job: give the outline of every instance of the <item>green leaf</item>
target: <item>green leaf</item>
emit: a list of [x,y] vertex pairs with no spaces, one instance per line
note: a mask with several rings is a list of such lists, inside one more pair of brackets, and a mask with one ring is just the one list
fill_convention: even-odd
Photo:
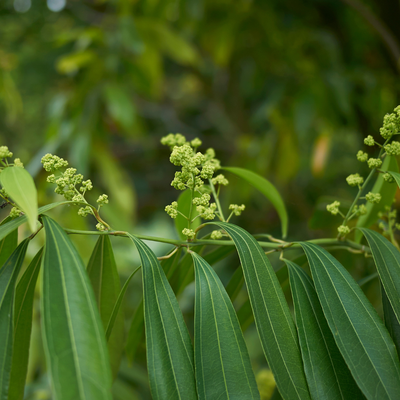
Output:
[[[111,244],[110,239],[107,235],[100,235],[94,248],[87,267],[87,273],[91,281],[104,329],[106,329],[111,316],[120,291],[120,282],[118,273]],[[112,374],[115,379],[118,372],[124,345],[124,314],[121,312],[116,315],[112,334],[108,340],[108,347]]]
[[[18,231],[19,230],[15,229],[0,241],[0,266],[1,268],[12,253],[16,248],[18,244]],[[2,226],[11,221],[12,221],[12,217],[7,217],[1,222],[0,226]]]
[[[144,316],[143,301],[141,301],[138,306],[134,314],[128,334],[127,343],[125,349],[128,360],[132,363],[135,357],[137,349],[141,341],[144,334]],[[161,265],[168,279],[174,271],[177,265],[180,258],[181,252],[180,248],[175,254],[175,255],[167,259],[161,260]]]
[[32,323],[32,318],[35,288],[41,264],[43,247],[35,256],[19,281],[16,290],[14,312],[14,342],[12,358],[12,365],[10,381],[9,396],[9,400],[22,400],[24,396],[24,389],[28,365],[29,351]]
[[[0,240],[4,239],[7,236],[14,231],[20,226],[24,223],[27,222],[27,217],[28,216],[24,215],[17,218],[10,220],[3,225],[0,226]],[[40,215],[60,205],[69,204],[73,203],[70,201],[64,201],[60,202],[52,203],[50,204],[39,208],[38,213]]]
[[109,340],[116,320],[118,315],[119,315],[119,310],[123,299],[130,281],[136,273],[140,268],[141,267],[137,267],[127,279],[124,285],[119,294],[116,302],[114,306],[106,328],[106,337],[107,341]]
[[242,268],[239,266],[235,271],[227,285],[226,290],[227,293],[231,300],[232,301],[234,301],[242,288],[244,283],[244,277]]
[[235,243],[241,262],[259,337],[267,360],[283,397],[289,399],[310,399],[302,362],[295,326],[283,293],[278,280],[268,259],[263,250],[254,238],[247,231],[233,224],[222,222],[212,222],[225,230]]
[[16,283],[19,272],[26,253],[27,247],[29,243],[29,239],[25,239],[12,254],[0,270],[0,336],[1,340],[0,351],[0,400],[8,400],[8,395],[12,363],[13,342],[14,328],[13,316],[14,300],[14,296]]
[[0,183],[7,193],[24,213],[27,217],[31,231],[35,232],[37,223],[38,213],[38,208],[37,191],[32,177],[24,168],[15,166],[2,169],[0,176]]
[[[181,193],[177,201],[178,205],[177,210],[183,214],[189,216],[191,204],[192,197],[191,190],[187,189]],[[182,230],[188,227],[188,220],[178,213],[178,215],[175,219],[175,225],[178,234],[182,241],[188,238],[182,234]],[[191,225],[191,229],[196,229],[201,223],[200,218],[197,218]],[[198,215],[198,212],[196,211],[196,207],[192,204],[192,219]],[[201,196],[197,193],[195,193],[195,197]]]
[[228,399],[236,397],[243,399],[260,399],[246,346],[234,308],[220,280],[209,264],[196,253],[191,253],[194,261],[196,287],[195,300],[195,361],[196,381],[199,398],[204,399]]
[[80,400],[103,399],[111,400],[111,386],[112,382],[109,358],[104,331],[91,284],[80,256],[67,235],[57,223],[47,216],[42,216],[46,236],[45,249],[43,257],[42,291],[41,306],[43,340],[50,379],[54,395],[58,400],[71,399],[75,398]]
[[305,252],[313,275],[315,287],[326,318],[337,345],[355,380],[367,398],[379,400],[388,399],[396,399],[400,391],[400,367],[398,355],[388,332],[372,306],[360,288],[345,268],[332,256],[325,250],[312,243],[301,242],[300,244]]
[[289,275],[299,339],[307,380],[312,398],[321,399],[364,399],[362,393],[353,379],[349,370],[337,346],[324,316],[323,311],[313,284],[304,270],[292,262],[285,260],[289,270]]
[[384,237],[380,234],[370,229],[359,228],[366,238],[372,253],[377,269],[381,281],[398,321],[400,322],[400,253],[398,249]]
[[398,355],[400,356],[400,325],[397,319],[389,300],[383,287],[381,282],[382,305],[384,314],[384,319],[385,325],[396,347]]
[[282,198],[276,188],[268,180],[261,176],[251,171],[242,168],[234,167],[223,167],[224,170],[231,172],[244,179],[263,194],[267,199],[269,199],[276,210],[281,220],[282,236],[284,239],[287,235],[288,225],[288,216],[285,205]]
[[[378,174],[377,178],[371,192],[376,193],[380,193],[382,197],[379,203],[372,203],[368,202],[366,203],[367,213],[359,218],[356,225],[358,227],[368,228],[376,222],[378,218],[378,213],[384,210],[386,206],[391,206],[397,189],[395,184],[384,181],[383,174]],[[397,161],[395,156],[386,156],[381,167],[382,170],[389,170],[397,172],[399,171]],[[356,242],[360,242],[362,235],[359,231],[355,231],[355,238]]]
[[132,235],[128,235],[136,246],[141,259],[144,296],[144,309],[146,336],[147,357],[150,385],[154,400],[173,399],[197,399],[194,375],[193,351],[189,334],[175,296],[157,258],[147,245]]
[[248,297],[246,300],[238,310],[237,312],[238,320],[239,320],[242,331],[245,332],[250,326],[254,321],[254,316],[252,311],[250,299]]

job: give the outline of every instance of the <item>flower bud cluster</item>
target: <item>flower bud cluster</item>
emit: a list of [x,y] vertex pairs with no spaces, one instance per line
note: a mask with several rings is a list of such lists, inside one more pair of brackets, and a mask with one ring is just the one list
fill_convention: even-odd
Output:
[[12,218],[16,218],[19,217],[22,211],[16,207],[13,207],[10,212],[9,216]]
[[99,205],[99,207],[105,206],[104,205],[109,203],[108,196],[109,195],[103,194],[98,197],[97,202]]
[[213,231],[212,231],[211,235],[211,239],[213,240],[217,240],[222,238],[222,232],[219,230],[215,230]]
[[189,238],[189,239],[193,239],[195,236],[195,232],[191,229],[185,228],[182,230],[182,234]]
[[364,140],[364,144],[368,146],[373,146],[375,145],[375,141],[373,137],[374,136],[368,135]]
[[215,185],[219,184],[225,186],[229,184],[229,182],[222,173],[218,175],[212,179],[212,183]]
[[351,186],[360,186],[364,181],[363,177],[361,177],[357,172],[356,174],[352,174],[347,177],[346,179],[347,183]]
[[177,171],[171,185],[179,190],[192,189],[198,191],[204,184],[204,180],[211,179],[213,176],[215,171],[220,168],[220,163],[215,157],[215,153],[213,149],[208,149],[204,154],[200,152],[195,152],[195,149],[202,144],[199,139],[195,139],[188,143],[182,134],[170,134],[161,139],[161,143],[170,147],[172,151],[170,158],[170,162],[175,165],[181,167],[181,171]]
[[382,164],[382,160],[378,158],[369,158],[368,161],[368,167],[372,169],[373,168],[379,168]]
[[393,141],[389,144],[388,144],[384,147],[387,154],[395,156],[400,155],[400,142],[396,141]]
[[230,204],[229,206],[229,210],[233,210],[232,211],[236,216],[240,216],[243,210],[244,211],[245,209],[245,205],[243,204],[239,206],[240,205],[234,204]]
[[357,213],[357,215],[365,215],[367,213],[367,209],[365,205],[366,204],[362,204],[360,205],[355,205],[353,209],[353,211]]
[[389,173],[384,173],[382,176],[384,180],[385,181],[389,183],[393,183],[395,180],[391,174]]
[[327,211],[331,213],[333,215],[337,215],[339,212],[339,208],[341,203],[339,201],[335,201],[332,203],[327,205],[326,207]]
[[65,160],[55,155],[49,154],[49,153],[42,157],[41,162],[43,164],[43,168],[48,172],[54,172],[61,168],[69,166],[68,165],[68,161]]
[[204,219],[209,220],[213,220],[215,217],[215,211],[217,208],[217,207],[216,203],[212,203],[208,206],[209,207],[200,205],[196,207],[196,209],[200,216]]
[[350,228],[348,226],[344,225],[340,225],[337,229],[339,234],[341,235],[345,235],[349,233],[350,232]]
[[380,133],[383,138],[387,140],[388,139],[395,135],[400,134],[400,106],[397,106],[394,110],[394,112],[390,114],[386,114],[384,117],[383,121],[383,125],[380,129]]
[[13,153],[9,151],[8,147],[6,146],[0,146],[0,159],[2,159],[9,158],[13,156]]
[[361,150],[359,150],[357,154],[357,160],[362,162],[366,162],[368,159],[368,154],[364,152]]
[[381,198],[381,194],[379,193],[377,193],[369,192],[365,197],[367,201],[368,201],[372,203],[376,203],[376,204],[380,202]]
[[165,208],[165,210],[170,217],[174,219],[178,216],[178,210],[177,212],[178,203],[175,201],[170,204],[172,205],[167,205]]

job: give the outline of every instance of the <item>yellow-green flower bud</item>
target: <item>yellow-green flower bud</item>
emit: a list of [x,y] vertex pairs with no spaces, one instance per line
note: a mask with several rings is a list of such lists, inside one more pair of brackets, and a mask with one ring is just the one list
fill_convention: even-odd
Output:
[[196,138],[191,141],[191,145],[192,147],[196,148],[202,145],[202,141],[200,139]]
[[103,194],[98,197],[97,202],[100,205],[98,206],[102,206],[109,203],[108,196],[109,195]]
[[364,139],[364,144],[366,144],[368,146],[374,146],[375,144],[375,142],[373,136],[369,135]]
[[375,193],[369,192],[365,197],[367,201],[368,201],[372,203],[376,203],[376,204],[380,202],[381,198],[381,194],[379,193]]
[[382,164],[382,160],[378,158],[372,158],[368,159],[368,164],[369,168],[379,168]]
[[106,231],[107,229],[102,223],[98,223],[97,225],[96,223],[96,229],[100,231]]
[[335,201],[332,203],[327,205],[326,207],[327,211],[331,213],[333,215],[337,215],[339,212],[339,208],[341,203],[339,201]]
[[6,146],[0,146],[0,159],[9,158],[13,156],[13,153],[9,151],[8,147]]
[[230,204],[229,206],[229,210],[232,210],[234,214],[234,215],[238,216],[241,215],[242,211],[244,211],[245,207],[245,205],[243,204],[239,206],[240,205],[234,204]]
[[219,174],[219,175],[212,179],[212,183],[215,185],[219,184],[224,186],[228,185],[229,181],[227,180],[223,174]]
[[211,239],[216,240],[221,239],[222,237],[222,232],[219,230],[215,230],[213,231],[212,231],[211,235]]
[[10,216],[12,218],[16,218],[20,216],[21,214],[21,210],[16,207],[13,207],[10,211],[9,217]]
[[368,154],[360,150],[359,150],[357,154],[357,160],[362,162],[366,162],[368,159]]
[[175,201],[170,204],[172,205],[167,205],[165,208],[165,210],[170,217],[174,219],[178,216],[178,210],[177,212],[178,203]]
[[347,177],[346,179],[347,183],[351,186],[360,186],[364,181],[363,177],[361,177],[357,172],[356,174],[352,174]]
[[388,144],[384,147],[387,154],[389,155],[393,155],[395,156],[400,155],[400,142],[396,141],[391,142],[393,143]]
[[384,173],[382,177],[383,177],[384,181],[388,182],[389,183],[393,183],[395,180],[391,174],[389,173]]
[[342,225],[337,228],[337,229],[340,235],[345,235],[349,233],[350,232],[350,228],[348,226]]
[[16,166],[24,168],[24,166],[20,159],[21,158],[18,158],[14,159],[14,166]]
[[192,229],[184,228],[182,231],[182,233],[183,235],[189,237],[187,238],[191,239],[195,237],[195,233]]

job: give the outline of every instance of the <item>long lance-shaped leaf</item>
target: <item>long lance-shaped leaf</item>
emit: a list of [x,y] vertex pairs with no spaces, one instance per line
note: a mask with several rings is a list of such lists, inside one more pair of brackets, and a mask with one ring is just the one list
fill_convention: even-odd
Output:
[[361,232],[363,233],[367,240],[373,256],[381,281],[394,312],[399,322],[400,322],[400,252],[396,247],[380,234],[370,229],[360,228]]
[[299,399],[310,399],[295,326],[279,282],[267,257],[257,242],[247,231],[233,224],[222,222],[212,222],[225,230],[235,243],[242,266],[259,337],[266,357],[283,398],[290,400]]
[[324,249],[314,244],[300,242],[307,256],[314,280],[315,287],[327,321],[339,349],[357,383],[367,398],[379,400],[388,399],[397,399],[400,392],[400,365],[397,353],[389,334],[375,310],[362,291],[346,269],[331,255]]
[[197,388],[199,399],[228,399],[232,398],[245,399],[260,399],[246,346],[234,308],[220,280],[209,264],[196,253],[192,253],[194,261],[196,287],[195,300],[195,366]]
[[[106,330],[111,315],[120,290],[120,282],[110,239],[107,235],[100,235],[94,248],[87,267],[87,272],[91,281],[104,329]],[[112,373],[115,379],[118,372],[121,360],[124,344],[124,315],[120,311],[116,316],[112,335],[108,339],[108,347]]]
[[389,300],[383,287],[381,282],[382,306],[384,314],[384,319],[385,325],[396,347],[398,354],[400,358],[400,325],[397,319]]
[[116,320],[118,314],[125,294],[129,284],[131,280],[136,273],[141,267],[137,267],[127,279],[124,284],[119,294],[114,306],[106,328],[106,337],[107,341],[109,340]]
[[[9,221],[3,225],[0,226],[0,240],[1,240],[14,231],[20,226],[24,223],[28,221],[27,217],[28,216],[24,215],[17,218],[13,219]],[[58,202],[49,204],[38,209],[38,214],[40,215],[60,205],[68,204],[72,204],[72,202],[70,201],[64,201],[62,202]]]
[[[126,346],[125,350],[128,360],[132,363],[135,357],[137,349],[142,340],[142,338],[144,335],[144,320],[143,299],[139,304],[134,314],[128,334]],[[168,279],[173,274],[176,269],[181,253],[181,249],[179,249],[174,255],[168,258],[161,261],[161,265]],[[135,270],[132,275],[138,270]]]
[[35,256],[19,281],[16,290],[14,312],[14,342],[12,358],[12,365],[9,392],[9,400],[22,400],[24,396],[24,389],[28,365],[29,351],[32,323],[32,316],[35,288],[40,268],[43,249],[42,247]]
[[[16,229],[10,233],[0,241],[0,269],[12,253],[16,248],[18,244],[18,230]],[[7,217],[1,222],[0,227],[13,220],[12,219],[11,217]]]
[[364,399],[363,395],[353,378],[336,344],[325,318],[313,284],[306,272],[295,263],[285,260],[289,270],[289,275],[300,345],[303,358],[305,371],[312,399],[353,399]]
[[133,235],[129,235],[136,246],[141,259],[144,296],[144,308],[148,370],[151,390],[154,400],[175,399],[180,399],[184,400],[197,399],[194,375],[193,349],[187,328],[185,324],[175,296],[170,286],[163,270],[157,258],[147,245]]
[[25,239],[11,255],[4,265],[0,270],[0,344],[0,400],[8,400],[8,395],[12,363],[13,340],[14,328],[13,315],[14,297],[16,282],[22,263],[24,259],[29,241],[29,239]]
[[32,176],[22,167],[15,166],[2,169],[0,176],[0,180],[1,184],[7,193],[14,201],[22,211],[26,214],[31,231],[34,232],[36,228],[38,215],[38,208],[37,191]]
[[81,400],[104,399],[111,400],[111,386],[112,382],[109,358],[103,327],[92,288],[83,263],[77,251],[69,238],[60,226],[53,220],[46,216],[42,217],[46,234],[45,250],[43,256],[42,292],[41,303],[42,327],[44,346],[49,373],[55,399],[60,400],[77,399]]
[[235,167],[223,167],[224,170],[231,172],[244,179],[263,194],[267,199],[269,199],[276,210],[277,211],[281,221],[282,232],[282,236],[286,238],[288,227],[288,216],[285,205],[281,196],[275,186],[271,184],[268,180],[261,176],[253,172],[246,169]]

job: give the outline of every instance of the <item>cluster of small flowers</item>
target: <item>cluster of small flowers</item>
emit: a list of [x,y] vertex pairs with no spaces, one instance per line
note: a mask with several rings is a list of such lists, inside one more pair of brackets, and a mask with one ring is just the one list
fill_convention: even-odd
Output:
[[185,227],[182,231],[183,235],[187,236],[190,240],[191,239],[195,237],[195,233],[192,229],[186,228]]
[[9,216],[12,218],[16,218],[20,216],[22,211],[18,208],[17,207],[13,207],[10,212]]
[[[9,151],[8,147],[6,146],[0,146],[0,160],[2,160],[7,158],[11,158],[13,155],[13,153]],[[18,158],[14,159],[14,166],[22,167],[23,168],[24,166],[20,159],[21,158]]]
[[384,117],[383,124],[382,128],[380,128],[380,133],[383,138],[387,140],[388,139],[395,135],[400,134],[400,106],[397,106],[394,110],[394,112],[390,114],[386,114]]
[[335,201],[332,203],[327,205],[326,207],[327,211],[331,213],[333,215],[337,215],[339,212],[339,208],[341,204],[339,201]]
[[[43,167],[47,172],[53,173],[47,177],[47,182],[56,184],[55,193],[62,195],[67,200],[77,203],[88,203],[85,199],[85,193],[93,188],[93,185],[90,179],[84,180],[83,174],[77,174],[77,170],[74,168],[68,168],[57,176],[54,174],[62,168],[68,167],[68,161],[65,160],[55,155],[50,154],[46,154],[41,160]],[[93,210],[91,206],[87,205],[88,206],[81,207],[78,211],[78,215],[85,217],[90,214],[93,214]],[[98,206],[99,208],[108,203],[108,196],[105,194],[101,194],[97,200]],[[77,185],[80,185],[79,190],[77,189]],[[98,224],[103,226],[104,230],[104,225]]]
[[165,210],[170,217],[174,219],[178,216],[178,212],[177,210],[178,204],[175,200],[171,205],[167,205],[165,208]]
[[230,204],[229,209],[230,210],[232,210],[233,214],[237,216],[240,216],[243,210],[244,211],[245,209],[245,205],[243,204],[239,206],[240,205],[234,204]]
[[222,232],[219,230],[215,230],[213,231],[212,231],[211,235],[211,239],[216,240],[221,239],[222,237]]
[[357,172],[356,174],[352,174],[347,177],[346,179],[347,183],[351,186],[360,186],[362,185],[364,181],[363,177],[361,177]]
[[380,202],[381,198],[381,194],[377,193],[375,193],[369,192],[365,197],[367,201],[371,202],[372,203],[376,203],[376,204]]

